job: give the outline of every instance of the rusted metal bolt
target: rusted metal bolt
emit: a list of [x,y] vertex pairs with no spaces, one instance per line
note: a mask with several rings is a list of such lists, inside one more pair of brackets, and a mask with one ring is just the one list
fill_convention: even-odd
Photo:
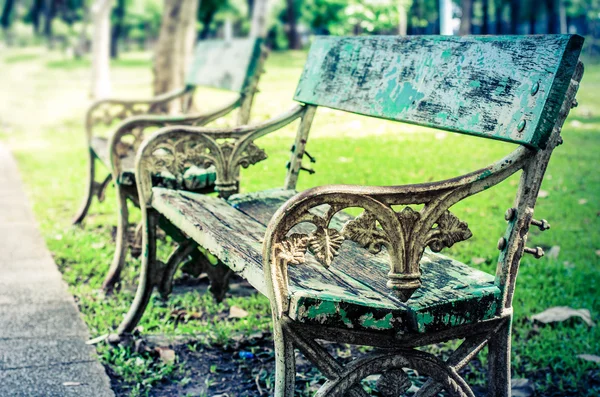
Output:
[[510,208],[506,210],[505,215],[505,219],[506,221],[510,221],[514,219],[516,215],[516,209],[514,208]]
[[503,250],[506,248],[507,242],[506,238],[502,237],[498,240],[497,246],[498,250],[502,251]]
[[545,254],[542,248],[540,247],[533,248],[525,247],[524,250],[524,252],[532,255],[537,259],[538,259],[544,256]]
[[543,219],[540,221],[533,219],[532,218],[531,224],[538,227],[541,231],[544,231],[550,229],[550,224],[546,221],[548,220]]
[[517,130],[520,132],[522,132],[525,128],[526,124],[526,120],[521,120],[517,126]]

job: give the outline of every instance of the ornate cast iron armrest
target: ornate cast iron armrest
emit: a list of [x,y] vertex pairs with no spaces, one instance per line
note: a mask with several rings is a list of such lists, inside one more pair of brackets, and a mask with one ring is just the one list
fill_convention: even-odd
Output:
[[168,127],[157,131],[142,143],[136,157],[136,173],[137,185],[140,202],[149,207],[151,200],[151,191],[152,187],[151,176],[158,173],[168,172],[177,180],[179,185],[183,186],[183,176],[187,170],[193,166],[204,168],[214,166],[216,170],[216,188],[221,197],[226,198],[237,191],[240,167],[246,168],[253,164],[266,159],[266,153],[254,144],[254,140],[282,128],[305,114],[306,109],[303,105],[298,105],[279,116],[263,123],[255,125],[248,125],[225,129],[221,128],[191,127],[180,126],[174,127]]
[[[351,240],[373,253],[378,253],[385,246],[389,255],[390,264],[387,285],[397,293],[400,299],[406,301],[421,284],[419,262],[426,246],[437,252],[472,236],[467,224],[448,211],[453,204],[500,182],[523,167],[534,152],[524,147],[520,147],[505,158],[485,168],[463,176],[438,182],[412,185],[382,187],[378,186],[330,185],[307,190],[294,196],[277,211],[269,223],[263,245],[263,264],[271,299],[275,300],[280,315],[287,311],[288,265],[299,265],[304,263],[306,251],[310,251],[323,267],[334,266],[334,259],[342,243],[346,240]],[[330,221],[337,212],[350,207],[357,207],[365,210],[362,214],[347,223],[339,230],[330,227]],[[290,233],[294,227],[303,222],[312,223],[316,228],[312,234]],[[330,206],[321,217],[314,208],[326,204]],[[424,204],[423,208],[417,212],[406,204]],[[405,205],[403,211],[395,212],[393,205]]]
[[119,125],[111,137],[109,144],[109,150],[113,173],[116,176],[120,175],[123,170],[122,163],[122,159],[133,150],[134,154],[139,148],[145,137],[145,129],[150,127],[185,126],[200,126],[208,123],[226,115],[239,106],[240,102],[240,98],[238,97],[221,108],[210,112],[182,115],[178,116],[158,115],[145,115],[130,117]]
[[122,120],[135,115],[156,113],[160,111],[162,106],[167,103],[182,96],[192,92],[193,88],[188,87],[184,87],[152,98],[142,99],[122,99],[112,98],[95,101],[88,109],[86,116],[86,131],[88,140],[92,139],[93,128],[97,125],[102,123],[108,125],[117,120]]

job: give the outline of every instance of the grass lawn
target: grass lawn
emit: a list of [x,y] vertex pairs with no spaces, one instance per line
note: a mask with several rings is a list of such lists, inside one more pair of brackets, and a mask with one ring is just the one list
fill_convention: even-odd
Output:
[[[108,333],[118,325],[133,299],[140,262],[131,258],[125,271],[122,290],[108,298],[98,292],[113,255],[116,206],[112,188],[103,204],[94,203],[83,228],[69,225],[82,197],[86,170],[83,118],[88,99],[89,76],[88,63],[63,60],[60,55],[40,49],[5,50],[0,57],[0,138],[9,145],[17,158],[34,211],[48,245],[82,311],[93,337]],[[529,321],[530,316],[557,305],[588,309],[597,322],[600,311],[600,159],[600,66],[589,64],[578,96],[579,104],[563,128],[564,144],[557,149],[551,161],[536,210],[536,219],[547,218],[553,228],[548,232],[531,231],[528,245],[560,250],[557,256],[538,260],[526,255],[522,261],[514,304],[515,318],[512,350],[513,377],[532,379],[538,395],[600,395],[600,365],[576,357],[581,354],[600,355],[600,329],[575,320],[544,327]],[[269,370],[246,360],[231,349],[241,346],[263,362],[272,362],[272,352],[251,342],[258,333],[268,347],[270,323],[268,301],[264,297],[236,288],[222,304],[216,304],[201,283],[179,277],[177,290],[166,303],[155,297],[140,324],[144,336],[153,335],[154,344],[174,346],[179,358],[173,363],[164,363],[153,349],[97,346],[99,356],[109,369],[119,395],[215,395],[236,366],[257,387],[247,395],[259,395],[258,387],[268,394],[273,382]],[[514,149],[513,145],[319,109],[307,149],[317,159],[315,175],[301,174],[299,189],[330,183],[385,185],[431,181],[463,174],[495,161]],[[474,237],[446,251],[447,255],[494,274],[498,252],[495,245],[506,225],[502,214],[513,202],[518,175],[456,206],[452,212],[469,223]],[[305,55],[302,51],[271,54],[253,112],[253,120],[265,120],[289,108]],[[242,190],[251,191],[282,185],[296,124],[260,140],[270,159],[242,172]],[[113,64],[112,75],[114,95],[138,97],[150,94],[151,71],[150,54],[130,54]],[[212,352],[227,351],[235,365],[226,365],[217,360],[204,371],[197,371],[198,359]],[[202,103],[213,104],[229,95],[212,91],[199,94]],[[307,395],[315,386],[312,371],[304,380],[298,395]],[[229,308],[236,305],[250,313],[243,319],[228,319]],[[468,368],[470,379],[479,384],[485,379],[477,363]],[[168,252],[168,241],[159,252],[164,257]]]

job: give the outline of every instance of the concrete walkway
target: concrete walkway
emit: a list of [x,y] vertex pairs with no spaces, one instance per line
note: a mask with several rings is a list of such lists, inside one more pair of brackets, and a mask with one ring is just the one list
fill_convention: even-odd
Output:
[[110,383],[102,365],[96,359],[94,348],[85,344],[89,337],[87,329],[70,294],[39,232],[21,183],[16,164],[7,148],[0,143],[0,396],[73,396],[102,397],[115,396],[110,387]]

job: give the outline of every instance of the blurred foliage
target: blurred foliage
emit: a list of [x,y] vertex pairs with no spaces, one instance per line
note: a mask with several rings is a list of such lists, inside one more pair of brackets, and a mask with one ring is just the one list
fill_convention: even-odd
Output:
[[[290,38],[295,37],[302,47],[308,44],[311,35],[394,34],[399,33],[400,9],[406,10],[407,34],[439,34],[439,0],[270,0],[270,13],[268,43],[274,49],[289,49]],[[471,32],[475,34],[488,33],[548,33],[552,28],[551,19],[558,14],[559,5],[563,6],[567,19],[567,31],[595,37],[600,36],[600,0],[469,0],[473,3]],[[21,46],[34,44],[43,40],[55,45],[59,43],[65,48],[73,47],[84,43],[89,49],[88,13],[93,0],[0,0],[0,19],[5,27],[0,33],[8,44]],[[113,28],[113,44],[125,49],[146,48],[156,40],[160,28],[163,0],[116,0],[112,18]],[[201,0],[198,12],[198,39],[223,37],[225,20],[232,21],[234,36],[245,36],[249,33],[251,11],[254,0]],[[455,28],[463,14],[461,7],[465,0],[453,0],[452,12]],[[483,28],[486,10],[488,25]],[[596,45],[593,39],[590,45],[593,49]],[[46,18],[51,20],[51,24],[46,24]]]

